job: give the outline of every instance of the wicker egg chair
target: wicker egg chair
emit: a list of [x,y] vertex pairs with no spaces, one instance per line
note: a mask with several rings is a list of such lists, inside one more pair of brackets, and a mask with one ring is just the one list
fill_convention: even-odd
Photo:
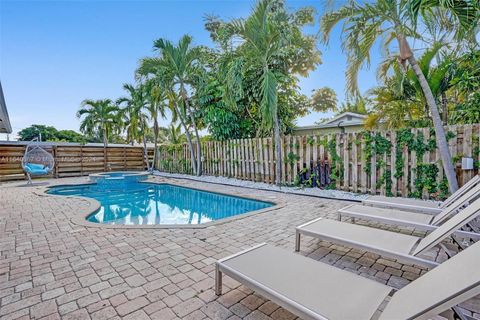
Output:
[[32,184],[32,176],[38,176],[47,175],[51,173],[53,169],[55,164],[55,160],[52,154],[47,151],[38,144],[29,144],[26,148],[25,153],[22,159],[22,167],[27,176],[28,184]]

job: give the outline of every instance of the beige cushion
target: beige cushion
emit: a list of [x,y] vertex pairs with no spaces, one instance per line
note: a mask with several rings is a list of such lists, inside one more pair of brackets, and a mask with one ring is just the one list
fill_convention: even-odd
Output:
[[416,199],[406,198],[401,198],[381,196],[371,196],[361,202],[366,205],[382,207],[387,208],[396,208],[406,210],[410,210],[420,212],[425,212],[434,214],[442,211],[441,202],[428,201]]
[[376,220],[375,218],[394,220],[402,221],[405,223],[430,224],[433,218],[432,215],[416,212],[412,212],[408,211],[393,209],[378,208],[374,207],[358,205],[353,205],[339,210],[340,213],[354,216],[368,220]]
[[302,233],[316,235],[320,235],[323,240],[332,240],[338,243],[360,247],[366,246],[370,249],[376,249],[385,252],[391,252],[395,254],[403,254],[408,255],[420,238],[413,236],[403,234],[364,226],[327,219],[322,219],[307,225],[301,228]]
[[281,297],[282,301],[292,301],[283,305],[290,306],[290,310],[298,310],[294,305],[298,305],[310,311],[310,315],[315,315],[314,319],[321,319],[321,317],[328,319],[370,319],[382,302],[393,289],[380,283],[288,251],[268,245],[265,245],[219,263],[232,271],[224,270],[226,274],[235,273],[240,281],[251,285],[252,290],[260,287],[274,297]]

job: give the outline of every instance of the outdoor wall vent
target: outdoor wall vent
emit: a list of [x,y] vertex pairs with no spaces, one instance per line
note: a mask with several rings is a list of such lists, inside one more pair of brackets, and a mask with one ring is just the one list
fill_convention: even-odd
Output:
[[463,157],[462,160],[462,170],[473,170],[474,168],[474,163],[473,158],[467,157]]

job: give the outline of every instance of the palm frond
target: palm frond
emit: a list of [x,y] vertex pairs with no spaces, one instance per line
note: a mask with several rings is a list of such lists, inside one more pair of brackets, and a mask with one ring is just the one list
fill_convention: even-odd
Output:
[[261,105],[262,120],[265,128],[269,129],[273,126],[277,113],[277,80],[275,74],[270,70],[265,70],[263,74],[262,73],[261,92],[262,96]]

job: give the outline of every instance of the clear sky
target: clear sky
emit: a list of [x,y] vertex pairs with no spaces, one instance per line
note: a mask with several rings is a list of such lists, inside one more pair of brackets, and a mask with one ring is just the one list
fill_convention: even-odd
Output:
[[[92,0],[74,1],[30,1],[0,0],[0,76],[14,133],[31,124],[41,124],[52,125],[59,129],[69,129],[78,130],[79,122],[75,115],[81,101],[86,98],[94,99],[107,98],[115,99],[123,95],[122,84],[134,82],[134,71],[140,58],[153,55],[152,48],[153,41],[158,38],[166,38],[176,41],[185,33],[192,35],[196,44],[213,46],[208,33],[204,28],[204,18],[206,14],[214,14],[226,19],[247,16],[254,4],[254,0],[138,1],[96,1]],[[329,47],[318,44],[322,54],[323,64],[307,78],[301,80],[301,91],[309,96],[314,88],[329,86],[336,91],[340,101],[344,100],[345,78],[345,56],[340,49],[340,27],[334,30]],[[318,31],[318,19],[323,9],[324,1],[287,0],[287,6],[292,9],[304,6],[314,6],[317,10],[317,23],[313,26],[306,28],[305,32],[315,35]],[[361,73],[359,81],[361,90],[366,90],[376,84],[375,67],[381,56],[377,53],[373,57],[372,68]],[[297,121],[297,125],[309,125],[322,118],[330,115],[313,113]],[[0,139],[6,139],[5,135],[0,135]]]

